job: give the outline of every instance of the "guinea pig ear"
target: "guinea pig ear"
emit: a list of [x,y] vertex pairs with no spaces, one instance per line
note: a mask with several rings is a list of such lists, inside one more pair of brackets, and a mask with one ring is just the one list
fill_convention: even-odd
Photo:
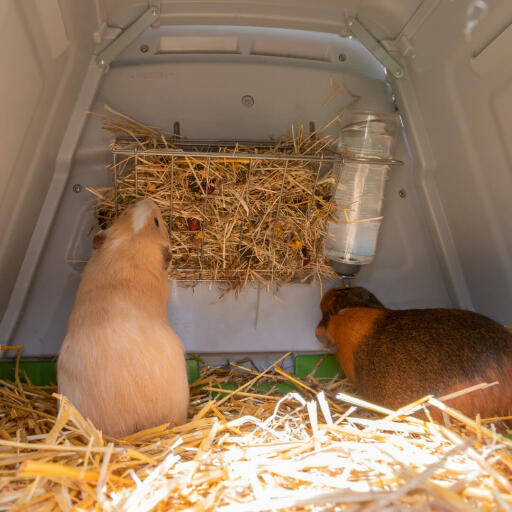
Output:
[[172,257],[171,251],[167,245],[163,245],[162,247],[163,261],[163,270],[167,270],[170,264]]
[[370,307],[376,307],[383,308],[384,306],[372,293],[367,290],[363,288],[361,293],[362,297],[366,304]]
[[101,231],[94,236],[93,241],[93,249],[96,250],[100,249],[103,245],[107,237],[105,231]]

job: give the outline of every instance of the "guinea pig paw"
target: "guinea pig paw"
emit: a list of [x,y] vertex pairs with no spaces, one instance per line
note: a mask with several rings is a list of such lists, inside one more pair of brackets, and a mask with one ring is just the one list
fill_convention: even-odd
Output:
[[322,326],[318,326],[315,332],[317,339],[322,346],[326,349],[332,352],[336,350],[336,348],[334,344],[329,340],[326,334],[326,329]]

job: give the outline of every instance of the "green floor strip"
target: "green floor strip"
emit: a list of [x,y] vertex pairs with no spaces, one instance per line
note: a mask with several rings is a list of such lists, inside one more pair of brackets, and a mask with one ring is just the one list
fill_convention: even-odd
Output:
[[[254,386],[244,390],[244,392],[253,393],[257,393],[264,394],[274,389],[274,392],[281,394],[286,394],[290,392],[297,391],[297,388],[293,384],[286,382],[278,382],[273,384],[265,382],[255,383]],[[235,385],[231,383],[226,384],[222,384],[221,387],[222,389],[231,390],[237,389]],[[216,398],[220,394],[222,399],[222,397],[227,395],[229,393],[212,392],[212,398]]]
[[[20,361],[20,369],[25,371],[32,384],[42,386],[56,384],[56,361]],[[14,381],[15,377],[15,361],[0,361],[0,378],[4,380]],[[24,381],[23,374],[19,377]]]
[[[332,378],[339,374],[341,376],[345,376],[335,356],[333,355],[301,355],[295,357],[295,366],[294,370],[295,376],[303,378],[306,377],[314,371],[316,366],[318,366],[314,375],[317,378]],[[319,363],[322,358],[324,360]]]
[[[324,360],[319,364],[314,377],[321,378],[330,378],[335,377],[338,373],[343,374],[334,355],[300,355],[295,358],[295,368],[294,372],[296,377],[305,377],[311,373],[322,358]],[[56,383],[56,361],[38,361],[22,360],[19,367],[26,372],[31,382],[36,385],[50,385]],[[0,361],[0,379],[14,381],[15,362],[12,360]],[[192,383],[199,379],[200,371],[198,359],[188,358],[186,362],[189,383]],[[297,390],[291,383],[285,382],[279,382],[275,384],[277,393],[286,393]],[[268,383],[256,383],[254,388],[262,392],[268,392],[273,386]]]
[[192,383],[199,379],[200,371],[199,367],[199,363],[197,359],[187,359],[186,362],[188,377],[188,383]]
[[[222,384],[220,387],[223,389],[230,390],[234,390],[235,388],[234,384]],[[227,393],[222,393],[214,391],[212,391],[211,394],[211,398],[214,399],[218,396],[221,395],[221,397],[223,397],[227,395]]]
[[[57,383],[56,372],[56,361],[20,361],[20,369],[25,370],[32,384],[40,386],[53,385]],[[10,381],[14,381],[15,375],[15,361],[0,361],[0,379]],[[196,381],[199,377],[199,362],[195,359],[187,359],[186,364],[189,383]]]

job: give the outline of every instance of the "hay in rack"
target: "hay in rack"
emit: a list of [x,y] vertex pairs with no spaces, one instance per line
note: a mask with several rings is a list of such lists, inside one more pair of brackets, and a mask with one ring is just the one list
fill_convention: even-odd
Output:
[[335,142],[330,135],[320,136],[319,131],[305,135],[302,125],[286,140],[274,143],[192,143],[146,126],[116,112],[117,116],[103,116],[103,127],[117,135],[111,147],[115,161],[110,167],[115,185],[109,189],[91,190],[97,198],[96,213],[99,224],[104,228],[136,198],[149,197],[159,206],[169,227],[172,257],[169,275],[174,279],[194,281],[203,280],[224,282],[229,289],[239,292],[248,282],[259,282],[269,287],[300,279],[336,278],[335,274],[322,253],[328,220],[335,217],[336,211],[331,196],[334,183],[338,179],[342,161],[340,156],[329,150]]
[[[55,388],[34,386],[17,378],[17,383],[0,382],[0,510],[39,511],[66,510],[147,511],[205,511],[234,512],[273,510],[316,511],[326,510],[355,511],[414,510],[487,511],[512,509],[512,442],[490,429],[485,421],[471,421],[431,397],[418,402],[445,410],[452,419],[450,428],[412,418],[405,410],[398,414],[347,395],[347,381],[337,378],[321,382],[313,376],[305,380],[295,378],[276,363],[262,373],[246,362],[229,364],[221,368],[203,367],[198,381],[192,385],[188,424],[177,427],[163,425],[117,440],[104,437],[74,409],[67,399],[53,395]],[[275,389],[282,382],[295,386],[297,390],[282,396]]]

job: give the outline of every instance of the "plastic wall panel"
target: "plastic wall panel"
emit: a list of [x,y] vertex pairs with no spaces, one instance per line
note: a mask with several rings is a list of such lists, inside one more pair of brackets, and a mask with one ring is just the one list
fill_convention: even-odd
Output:
[[[423,0],[314,0],[289,0],[278,2],[271,0],[240,0],[236,2],[221,0],[203,0],[191,2],[187,0],[152,0],[151,3],[161,8],[161,16],[157,24],[182,26],[195,25],[225,25],[284,28],[345,34],[345,17],[357,15],[378,39],[390,39],[396,36],[421,4]],[[123,27],[128,25],[148,7],[144,0],[101,0],[102,11],[110,26]]]
[[[143,42],[153,48],[160,34],[170,34],[163,28],[159,31],[150,30],[128,49],[105,76],[92,110],[101,113],[105,104],[152,125],[170,128],[176,120],[180,122],[182,134],[195,138],[237,138],[260,139],[284,134],[295,120],[306,125],[313,120],[318,128],[330,120],[353,98],[340,94],[326,106],[321,106],[331,93],[330,82],[342,84],[362,97],[359,107],[387,111],[393,111],[390,89],[383,80],[382,70],[374,61],[362,59],[357,71],[336,59],[327,62],[250,55],[152,55],[142,58],[138,49]],[[220,301],[215,287],[200,285],[194,291],[170,282],[171,292],[168,313],[171,323],[183,340],[187,351],[204,353],[233,354],[280,352],[290,350],[297,352],[322,351],[313,333],[319,318],[320,291],[310,285],[292,284],[282,287],[278,293],[279,301],[263,290],[248,289],[236,301],[232,295]],[[112,179],[104,167],[111,161],[107,148],[112,136],[101,129],[101,119],[91,115],[81,138],[67,189],[63,197],[14,342],[25,344],[27,356],[51,356],[56,354],[64,335],[82,267],[77,261],[88,257],[91,251],[93,219],[90,210],[92,199],[85,191],[75,195],[71,185],[109,186]],[[402,140],[398,154],[407,164],[392,171],[384,206],[385,218],[375,264],[360,273],[358,281],[372,289],[387,305],[399,307],[449,306],[450,302],[418,199],[415,195],[410,157]],[[355,41],[331,37],[334,56],[343,49],[350,56]],[[252,94],[255,100],[254,107],[246,108],[241,101],[243,94]],[[397,193],[403,188],[408,196],[402,200]],[[264,37],[262,31],[255,31],[253,37]],[[363,68],[365,63],[373,62],[372,69]],[[302,34],[303,38],[315,38],[314,34]]]
[[59,1],[5,0],[0,3],[0,60],[3,72],[0,87],[2,102],[0,117],[0,149],[3,159],[0,174],[0,318],[5,309],[53,173],[56,155],[93,48],[92,33],[95,26],[94,5],[86,2]]
[[[508,325],[512,324],[512,232],[509,225],[512,214],[512,163],[510,151],[510,128],[512,105],[512,46],[504,44],[501,51],[485,53],[487,48],[501,37],[508,37],[506,30],[512,21],[512,2],[486,2],[487,8],[477,18],[469,16],[466,2],[441,2],[410,39],[415,52],[407,59],[412,87],[429,139],[416,142],[421,145],[430,144],[434,160],[433,165],[424,171],[423,182],[425,195],[437,194],[440,198],[442,211],[432,213],[445,218],[456,249],[455,257],[461,266],[474,309]],[[475,67],[475,59],[481,61]]]
[[[155,0],[162,10],[159,30],[148,30],[110,67],[93,108],[100,112],[104,102],[143,121],[167,128],[179,120],[184,134],[194,137],[261,138],[285,133],[291,121],[325,123],[350,100],[341,94],[325,108],[330,78],[363,96],[360,107],[392,110],[393,106],[381,69],[359,44],[327,34],[345,31],[345,16],[357,13],[364,25],[380,40],[406,36],[397,46],[388,41],[387,47],[406,50],[407,78],[394,84],[411,138],[414,163],[402,141],[398,155],[407,165],[392,170],[386,192],[383,221],[375,262],[362,269],[355,282],[368,287],[389,307],[469,306],[511,326],[512,322],[512,233],[510,229],[512,177],[512,87],[511,2],[416,0],[294,0],[283,2],[256,0],[239,2]],[[106,27],[126,27],[149,6],[144,0],[99,0],[95,2],[74,2],[70,0],[4,0],[0,6],[0,61],[5,72],[0,88],[4,100],[0,117],[2,162],[0,181],[0,316],[5,307],[28,243],[53,174],[57,153],[93,50],[93,31],[98,42]],[[284,351],[320,351],[312,332],[319,317],[319,291],[310,286],[294,284],[281,288],[279,303],[270,295],[247,289],[237,302],[231,297],[219,302],[217,290],[201,285],[194,292],[172,283],[168,316],[190,352],[225,354]],[[28,297],[26,308],[13,343],[25,344],[25,356],[54,356],[61,344],[81,272],[80,260],[91,254],[91,197],[72,192],[72,184],[99,186],[111,183],[107,172],[109,135],[101,131],[99,119],[91,117],[79,144],[69,180]],[[154,55],[161,37],[202,34],[209,37],[230,32],[237,41],[237,54]],[[291,34],[264,28],[280,26],[327,32]],[[241,95],[252,94],[256,102],[252,109],[241,106]],[[261,27],[246,30],[224,27],[230,23]],[[151,50],[143,56],[139,45],[148,44]],[[336,59],[341,51],[349,57],[344,63]]]

